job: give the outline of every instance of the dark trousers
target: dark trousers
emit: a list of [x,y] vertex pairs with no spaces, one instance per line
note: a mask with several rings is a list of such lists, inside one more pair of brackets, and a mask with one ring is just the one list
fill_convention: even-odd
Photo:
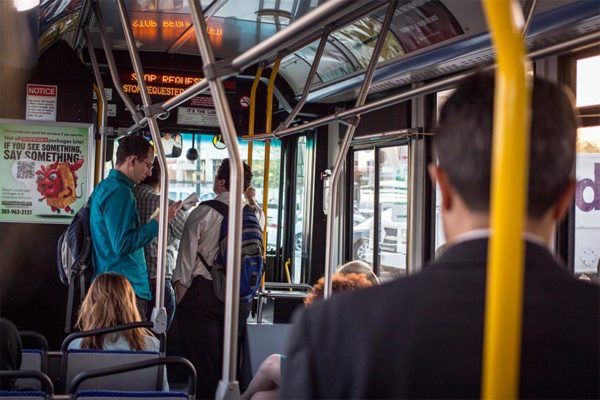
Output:
[[[172,280],[169,278],[165,280],[165,284],[164,305],[167,315],[167,330],[169,329],[173,321],[176,307],[176,301],[174,289],[172,284]],[[155,306],[154,292],[152,292],[152,300],[151,300],[146,313],[146,320],[151,321],[152,312]],[[154,289],[156,285],[156,279],[151,279],[150,283],[151,285],[151,289]]]
[[138,311],[142,320],[143,321],[147,321],[146,315],[148,306],[148,301],[144,299],[142,299],[136,295],[136,303]]
[[[211,281],[201,277],[196,277],[182,300],[178,305],[174,325],[179,335],[182,355],[193,363],[197,373],[197,398],[207,398],[214,399],[216,389],[222,373],[222,362],[224,327],[224,304],[215,296]],[[245,331],[246,321],[250,311],[250,304],[240,304],[238,331],[238,360],[241,360],[241,344]]]

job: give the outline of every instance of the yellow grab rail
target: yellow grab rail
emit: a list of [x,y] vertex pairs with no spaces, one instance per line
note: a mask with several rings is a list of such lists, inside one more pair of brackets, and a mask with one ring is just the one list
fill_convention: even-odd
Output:
[[[291,263],[291,260],[292,259],[288,258],[285,263],[284,266],[286,277],[287,283],[290,284],[292,283],[291,277],[290,270],[289,268]],[[289,291],[293,291],[291,287],[290,286]]]
[[[259,82],[262,74],[263,68],[262,64],[260,64],[257,69],[256,73],[255,78],[251,87],[250,98],[249,113],[249,117],[248,136],[254,136],[255,115],[256,101],[256,93]],[[253,158],[253,141],[248,142],[248,149],[247,162],[250,167],[252,166]]]
[[[272,120],[273,98],[275,79],[277,75],[281,59],[278,55],[275,61],[269,79],[267,90],[267,103],[266,112],[265,133],[272,133]],[[268,197],[269,179],[270,157],[270,140],[265,142],[263,190],[263,210],[266,220],[268,221],[267,217],[268,211]],[[264,255],[266,258],[266,253],[267,233],[263,237],[263,243]]]
[[524,250],[523,235],[525,222],[528,167],[530,90],[529,90],[527,70],[529,65],[521,35],[523,26],[518,26],[519,16],[515,13],[520,9],[515,1],[484,0],[484,9],[496,51],[498,66],[496,76],[494,106],[494,129],[492,151],[491,208],[490,224],[492,233],[489,246],[486,292],[482,382],[482,399],[513,399],[518,397],[520,366],[524,270],[523,265]]

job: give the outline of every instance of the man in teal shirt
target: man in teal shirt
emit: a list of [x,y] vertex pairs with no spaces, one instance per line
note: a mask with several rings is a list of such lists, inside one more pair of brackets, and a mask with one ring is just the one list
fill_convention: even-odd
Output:
[[[108,177],[98,184],[92,196],[90,220],[94,267],[96,275],[109,271],[121,274],[129,280],[136,294],[139,312],[142,316],[146,315],[147,301],[152,298],[143,247],[158,235],[158,216],[140,224],[135,198],[132,191],[133,186],[152,174],[152,167],[154,159],[154,151],[150,143],[140,136],[129,136],[121,141],[117,150],[116,168],[111,170]],[[172,221],[181,203],[177,201],[168,208],[168,221]]]

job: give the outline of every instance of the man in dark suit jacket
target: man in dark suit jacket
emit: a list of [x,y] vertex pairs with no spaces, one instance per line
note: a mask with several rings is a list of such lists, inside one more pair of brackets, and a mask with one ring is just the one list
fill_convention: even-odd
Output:
[[[484,311],[488,225],[494,76],[482,73],[466,79],[444,106],[434,143],[439,164],[430,166],[430,174],[438,183],[442,196],[444,227],[450,246],[440,258],[418,274],[370,289],[338,296],[307,309],[298,316],[291,336],[283,378],[282,398],[476,398],[481,394]],[[519,398],[600,398],[600,286],[574,279],[549,250],[555,225],[568,211],[574,187],[576,120],[569,97],[554,84],[535,78],[532,102],[529,197],[525,234],[526,248],[523,322]]]

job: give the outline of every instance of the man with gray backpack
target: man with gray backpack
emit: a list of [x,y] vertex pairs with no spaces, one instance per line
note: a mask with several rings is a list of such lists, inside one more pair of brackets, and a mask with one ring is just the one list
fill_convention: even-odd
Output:
[[[212,189],[217,195],[214,200],[201,203],[190,215],[186,221],[173,277],[177,298],[177,312],[172,326],[179,334],[182,355],[191,361],[196,369],[198,378],[197,398],[213,398],[219,381],[222,365],[224,304],[224,284],[226,270],[227,221],[228,211],[230,166],[229,159],[224,159],[217,171]],[[254,192],[250,186],[252,175],[250,167],[244,163],[244,189],[247,203],[243,210],[242,237],[242,255],[240,287],[239,324],[238,331],[240,342],[245,331],[246,320],[250,312],[252,299],[260,284],[263,267],[263,248],[262,237],[264,222],[264,215],[250,193]]]

